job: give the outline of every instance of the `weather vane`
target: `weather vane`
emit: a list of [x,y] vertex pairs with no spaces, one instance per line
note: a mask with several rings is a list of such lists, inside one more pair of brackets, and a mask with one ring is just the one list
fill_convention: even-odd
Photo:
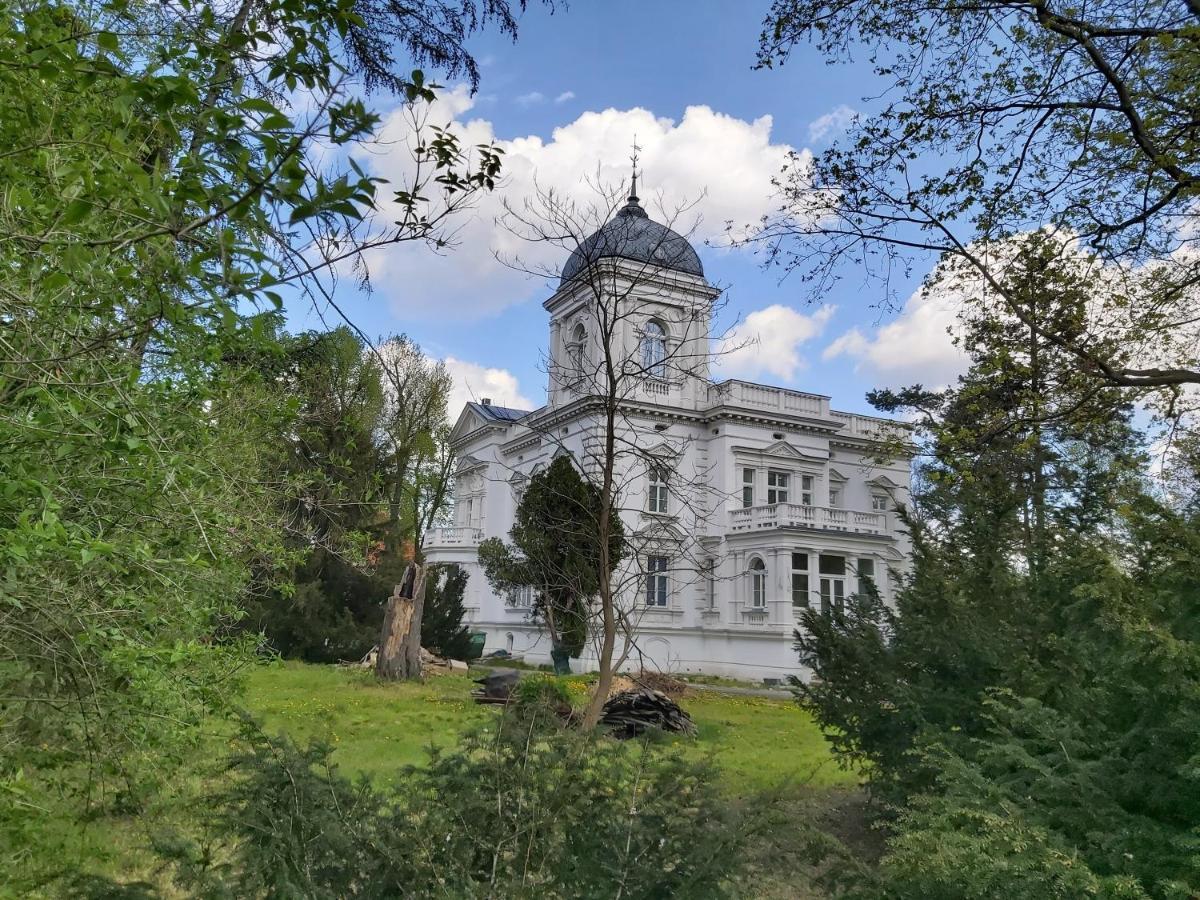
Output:
[[638,200],[637,193],[637,185],[639,152],[642,148],[637,144],[637,138],[635,133],[632,146],[633,152],[631,156],[632,170],[632,176],[631,191],[629,199],[633,201]]

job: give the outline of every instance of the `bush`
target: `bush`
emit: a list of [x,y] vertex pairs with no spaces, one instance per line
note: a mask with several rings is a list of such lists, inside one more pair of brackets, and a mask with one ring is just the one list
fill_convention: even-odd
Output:
[[626,744],[564,728],[552,711],[530,704],[518,715],[506,715],[466,735],[457,751],[436,753],[427,769],[406,769],[390,791],[342,777],[330,761],[330,748],[318,743],[301,750],[284,737],[269,737],[247,724],[212,826],[222,845],[219,852],[178,841],[171,852],[180,886],[190,894],[279,898],[392,897],[632,898],[732,896],[731,882],[741,866],[740,846],[751,835],[750,820],[734,814],[718,796],[712,769],[650,742]]

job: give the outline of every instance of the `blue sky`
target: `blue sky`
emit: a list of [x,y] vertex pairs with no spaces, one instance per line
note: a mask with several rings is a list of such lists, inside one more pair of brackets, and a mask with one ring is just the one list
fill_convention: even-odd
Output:
[[[510,177],[500,191],[516,201],[530,190],[531,177],[566,188],[599,165],[605,178],[625,178],[633,132],[643,146],[644,196],[659,191],[667,204],[700,198],[697,246],[710,280],[728,287],[728,311],[743,320],[739,334],[762,339],[754,351],[729,362],[729,375],[829,394],[838,408],[869,412],[863,392],[881,383],[945,383],[957,365],[944,334],[948,312],[916,298],[901,312],[885,313],[875,306],[883,290],[850,274],[834,292],[814,303],[799,279],[783,279],[748,251],[724,251],[699,245],[727,217],[748,221],[773,205],[769,180],[788,148],[819,150],[835,137],[847,110],[869,111],[882,88],[866,63],[830,67],[814,52],[802,47],[782,69],[753,71],[758,36],[767,3],[581,1],[553,13],[531,4],[515,45],[493,34],[479,35],[469,46],[482,65],[482,83],[472,99],[462,86],[448,85],[446,101],[435,106],[433,120],[453,121],[468,138],[497,139],[507,148]],[[460,246],[439,260],[418,248],[405,248],[373,261],[377,291],[366,296],[344,282],[337,300],[369,335],[405,331],[435,357],[450,358],[463,385],[457,397],[488,392],[498,401],[542,403],[545,380],[540,361],[547,335],[544,284],[519,278],[491,258],[505,240],[493,224],[497,206],[491,200],[475,212]],[[400,164],[381,157],[370,162],[381,175]]]

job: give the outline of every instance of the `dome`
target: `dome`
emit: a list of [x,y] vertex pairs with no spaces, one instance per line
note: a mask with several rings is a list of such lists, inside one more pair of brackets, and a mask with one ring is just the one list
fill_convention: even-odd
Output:
[[703,276],[702,264],[696,252],[685,238],[665,226],[650,219],[640,204],[636,194],[631,194],[628,201],[609,222],[589,237],[571,254],[561,273],[561,284],[566,284],[586,269],[588,264],[603,258],[620,258],[649,263],[695,276]]

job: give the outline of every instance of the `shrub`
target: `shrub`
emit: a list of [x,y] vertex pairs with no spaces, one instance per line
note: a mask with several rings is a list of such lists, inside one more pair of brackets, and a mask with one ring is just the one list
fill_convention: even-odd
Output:
[[317,743],[301,750],[284,737],[270,737],[248,724],[212,825],[223,847],[202,853],[178,842],[171,854],[181,887],[195,895],[281,898],[390,897],[632,898],[732,896],[731,882],[741,866],[740,846],[751,835],[751,820],[733,812],[718,795],[713,770],[652,742],[625,744],[563,728],[553,713],[530,703],[520,715],[505,715],[465,736],[458,750],[436,753],[427,769],[405,769],[389,791],[345,779],[330,762],[330,747]]

